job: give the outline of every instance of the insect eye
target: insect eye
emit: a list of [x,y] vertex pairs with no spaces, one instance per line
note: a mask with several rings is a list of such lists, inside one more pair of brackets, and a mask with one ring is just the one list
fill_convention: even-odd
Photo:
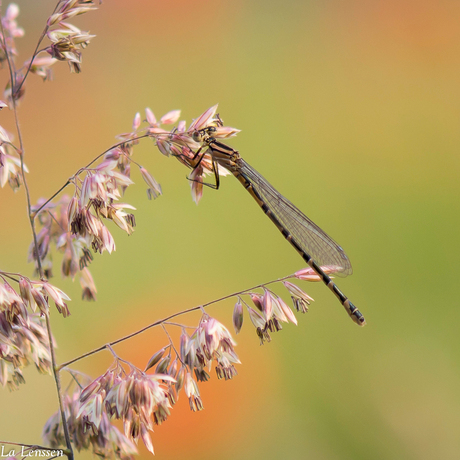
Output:
[[194,140],[196,142],[200,142],[202,138],[202,136],[200,132],[196,131],[192,134],[193,141]]

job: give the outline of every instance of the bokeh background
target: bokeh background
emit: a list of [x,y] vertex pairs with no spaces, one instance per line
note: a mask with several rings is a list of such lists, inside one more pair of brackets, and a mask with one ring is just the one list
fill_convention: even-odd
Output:
[[[458,459],[460,455],[459,289],[460,57],[460,3],[452,0],[296,1],[106,1],[98,11],[70,21],[97,36],[83,54],[83,73],[70,75],[66,63],[55,65],[55,81],[45,83],[31,75],[20,111],[32,198],[49,197],[77,170],[113,143],[115,134],[130,131],[134,114],[150,106],[157,116],[178,108],[188,122],[216,102],[226,124],[243,130],[231,143],[245,159],[345,248],[354,266],[354,275],[337,283],[366,316],[368,325],[362,329],[352,323],[331,293],[321,284],[301,284],[316,300],[308,314],[299,318],[299,326],[287,326],[262,348],[247,317],[238,341],[239,376],[230,382],[212,380],[200,386],[205,410],[192,414],[183,395],[168,421],[152,434],[157,459],[245,459]],[[58,361],[63,362],[172,313],[283,276],[305,267],[300,258],[233,177],[225,178],[219,191],[206,190],[198,207],[192,202],[185,167],[161,155],[149,140],[138,147],[134,158],[148,168],[163,186],[164,197],[149,203],[141,177],[134,172],[135,185],[124,199],[136,207],[137,231],[130,237],[114,228],[118,251],[96,257],[91,267],[98,289],[98,303],[81,303],[79,286],[56,277],[53,281],[71,295],[71,317],[65,320],[52,311],[52,327],[59,346]],[[26,383],[17,392],[0,391],[0,440],[39,443],[43,424],[58,407],[52,378],[26,369]],[[32,275],[25,258],[31,237],[25,211],[24,193],[1,189],[1,269]],[[30,55],[55,1],[19,1],[21,23],[27,36],[18,41],[21,62]],[[142,367],[151,355],[168,341],[161,330],[152,330],[115,349],[120,355]],[[75,364],[74,368],[96,377],[105,371],[113,359],[105,352]],[[210,312],[231,328],[232,300],[212,307]],[[0,113],[1,125],[13,131],[10,111]],[[142,445],[140,458],[151,458]],[[183,320],[196,325],[197,315]]]

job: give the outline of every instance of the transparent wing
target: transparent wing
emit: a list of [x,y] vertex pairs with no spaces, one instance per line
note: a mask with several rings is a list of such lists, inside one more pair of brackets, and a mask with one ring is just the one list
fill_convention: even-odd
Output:
[[338,270],[336,274],[343,277],[352,274],[352,267],[348,258],[343,249],[313,222],[288,200],[284,197],[275,189],[253,168],[240,158],[238,161],[239,171],[248,178],[255,190],[260,196],[273,214],[286,229],[290,233],[292,237],[305,253],[312,257],[315,262],[321,266],[336,266]]

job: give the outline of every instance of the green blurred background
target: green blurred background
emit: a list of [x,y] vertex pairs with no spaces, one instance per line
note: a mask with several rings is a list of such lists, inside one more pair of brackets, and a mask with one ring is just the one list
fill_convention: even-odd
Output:
[[[157,116],[179,107],[187,123],[216,102],[226,124],[243,130],[231,144],[276,187],[344,247],[354,266],[354,275],[337,283],[366,316],[368,325],[362,329],[352,323],[334,297],[322,284],[301,284],[316,300],[307,316],[299,317],[299,326],[287,326],[262,348],[247,317],[238,341],[239,376],[228,382],[213,380],[200,386],[206,410],[193,415],[183,395],[168,421],[152,434],[157,458],[220,459],[460,459],[459,295],[458,290],[459,225],[460,3],[452,0],[296,1],[120,1],[106,1],[97,12],[69,21],[97,35],[83,55],[83,73],[70,75],[66,64],[55,65],[55,82],[45,83],[31,75],[20,111],[32,198],[48,197],[78,169],[112,144],[116,134],[130,130],[134,113],[150,106]],[[51,324],[59,346],[58,359],[61,363],[169,314],[293,272],[305,265],[236,180],[225,177],[218,192],[207,189],[198,208],[192,201],[184,167],[164,157],[147,141],[135,150],[135,159],[148,168],[163,186],[164,197],[149,203],[141,177],[134,171],[135,186],[128,190],[125,201],[136,206],[137,229],[131,237],[112,227],[118,251],[96,257],[91,267],[98,289],[98,303],[81,303],[79,286],[55,277],[53,281],[71,295],[71,317],[65,320],[53,311]],[[26,369],[26,383],[17,392],[0,391],[0,439],[39,444],[42,426],[57,406],[52,378]],[[25,211],[24,193],[1,189],[1,269],[32,274],[25,257],[31,237]],[[18,41],[21,62],[29,56],[55,1],[18,1],[26,37]],[[117,348],[119,354],[141,366],[167,340],[161,330],[152,330]],[[73,366],[96,377],[112,363],[108,353],[102,353]],[[233,300],[212,307],[210,311],[230,328]],[[1,125],[12,131],[11,112],[0,113]],[[151,458],[142,446],[140,458]]]

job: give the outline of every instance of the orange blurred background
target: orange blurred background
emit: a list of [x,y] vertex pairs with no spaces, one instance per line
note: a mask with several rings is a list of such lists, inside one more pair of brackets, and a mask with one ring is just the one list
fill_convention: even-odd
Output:
[[[97,36],[83,53],[82,74],[70,74],[66,63],[54,65],[55,81],[45,83],[31,75],[19,113],[24,139],[32,200],[50,196],[77,170],[114,143],[116,134],[130,131],[134,114],[149,106],[157,116],[178,108],[188,123],[216,102],[224,122],[243,131],[228,142],[278,189],[344,247],[354,266],[354,275],[337,283],[365,315],[368,325],[358,329],[324,285],[299,283],[316,301],[306,316],[299,316],[299,327],[288,325],[262,348],[247,317],[238,341],[239,375],[230,382],[211,380],[200,385],[205,411],[192,413],[183,394],[168,421],[152,434],[157,458],[180,459],[374,459],[456,459],[460,458],[458,307],[459,204],[460,142],[460,3],[452,1],[294,1],[287,2],[237,1],[125,1],[105,1],[98,11],[68,21]],[[72,297],[70,318],[64,319],[53,311],[51,319],[61,363],[170,314],[294,272],[305,265],[234,178],[224,178],[218,191],[207,189],[198,207],[192,201],[184,167],[160,154],[149,140],[136,148],[134,157],[162,184],[164,195],[149,203],[141,176],[132,170],[135,183],[123,199],[136,207],[137,231],[130,237],[113,227],[117,252],[96,257],[90,268],[98,288],[98,303],[81,303],[79,286],[56,276],[52,281]],[[54,381],[31,368],[25,370],[26,383],[17,392],[0,391],[0,440],[39,444],[43,424],[57,408]],[[1,270],[32,275],[32,266],[25,263],[31,238],[22,190],[15,194],[9,188],[1,189]],[[30,55],[55,3],[23,1],[18,21],[27,34],[17,41],[20,63]],[[153,329],[115,348],[119,355],[141,367],[167,340],[162,331]],[[105,351],[72,366],[95,377],[103,373],[113,360]],[[231,329],[232,300],[212,306],[208,311]],[[13,133],[12,113],[3,109],[0,124]],[[183,321],[195,326],[199,316],[191,315]],[[142,445],[140,458],[151,458]],[[56,274],[61,256],[56,255]]]

